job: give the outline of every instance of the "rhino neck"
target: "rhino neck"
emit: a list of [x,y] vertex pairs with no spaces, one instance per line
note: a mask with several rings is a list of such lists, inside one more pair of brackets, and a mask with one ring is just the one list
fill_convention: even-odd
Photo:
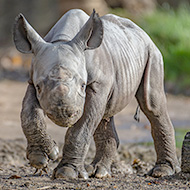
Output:
[[67,41],[69,41],[74,38],[74,37],[80,30],[84,24],[85,24],[89,17],[86,13],[81,10],[77,9],[72,9],[74,10],[71,10],[62,16],[60,19],[48,33],[45,37],[44,40],[48,42]]

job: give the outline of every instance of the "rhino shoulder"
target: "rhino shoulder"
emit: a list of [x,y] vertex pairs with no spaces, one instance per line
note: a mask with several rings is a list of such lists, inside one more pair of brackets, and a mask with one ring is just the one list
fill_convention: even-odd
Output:
[[135,23],[130,20],[131,19],[121,17],[113,14],[109,14],[102,16],[101,19],[110,23],[111,24],[119,26],[122,29],[128,28],[135,29],[139,29],[139,28]]
[[116,34],[120,33],[118,32],[123,32],[128,36],[132,35],[132,36],[136,35],[142,39],[148,44],[152,44],[152,40],[150,38],[147,33],[136,24],[132,21],[130,19],[121,17],[116,15],[110,14],[108,14],[101,17],[102,21],[103,21],[105,30],[110,31],[115,31]]

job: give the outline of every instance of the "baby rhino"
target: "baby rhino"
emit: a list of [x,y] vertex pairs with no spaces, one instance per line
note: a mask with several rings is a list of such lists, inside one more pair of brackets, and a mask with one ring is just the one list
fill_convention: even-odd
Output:
[[[118,147],[119,142],[114,123],[114,115],[121,111],[131,100],[135,96],[142,110],[149,120],[151,124],[151,131],[157,155],[157,160],[149,175],[156,177],[160,177],[166,175],[171,175],[180,170],[177,162],[175,143],[174,130],[168,114],[163,82],[164,76],[162,55],[146,33],[131,21],[127,19],[110,14],[100,17],[93,11],[90,17],[81,10],[75,9],[68,12],[61,18],[43,39],[31,26],[21,13],[16,19],[14,27],[14,42],[18,50],[23,53],[32,53],[33,56],[28,87],[23,102],[21,116],[21,120],[23,131],[27,139],[27,156],[32,167],[45,170],[50,159],[55,160],[58,155],[58,149],[55,142],[47,133],[46,128],[46,124],[44,119],[46,115],[56,124],[63,127],[69,127],[66,134],[62,159],[58,165],[54,170],[53,175],[54,178],[75,178],[80,177],[86,179],[92,175],[99,178],[110,176],[111,174],[110,168]],[[92,138],[94,138],[96,149],[96,154],[94,160],[88,167],[84,167],[84,161]]]

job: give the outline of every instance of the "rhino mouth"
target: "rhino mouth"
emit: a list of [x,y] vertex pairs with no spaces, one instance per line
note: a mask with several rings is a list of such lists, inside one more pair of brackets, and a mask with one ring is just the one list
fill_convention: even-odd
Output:
[[63,116],[59,116],[48,113],[46,113],[47,117],[53,122],[57,125],[63,127],[71,127],[78,121],[81,116],[82,115],[80,111],[79,110],[75,112],[67,116],[68,117]]

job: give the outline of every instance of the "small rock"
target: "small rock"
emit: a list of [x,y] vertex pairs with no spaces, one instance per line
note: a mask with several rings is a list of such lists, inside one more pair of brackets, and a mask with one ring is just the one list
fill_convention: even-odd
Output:
[[29,181],[28,183],[27,181],[24,185],[24,186],[29,187],[30,185]]
[[22,177],[17,175],[13,175],[8,178],[9,179],[20,179]]

